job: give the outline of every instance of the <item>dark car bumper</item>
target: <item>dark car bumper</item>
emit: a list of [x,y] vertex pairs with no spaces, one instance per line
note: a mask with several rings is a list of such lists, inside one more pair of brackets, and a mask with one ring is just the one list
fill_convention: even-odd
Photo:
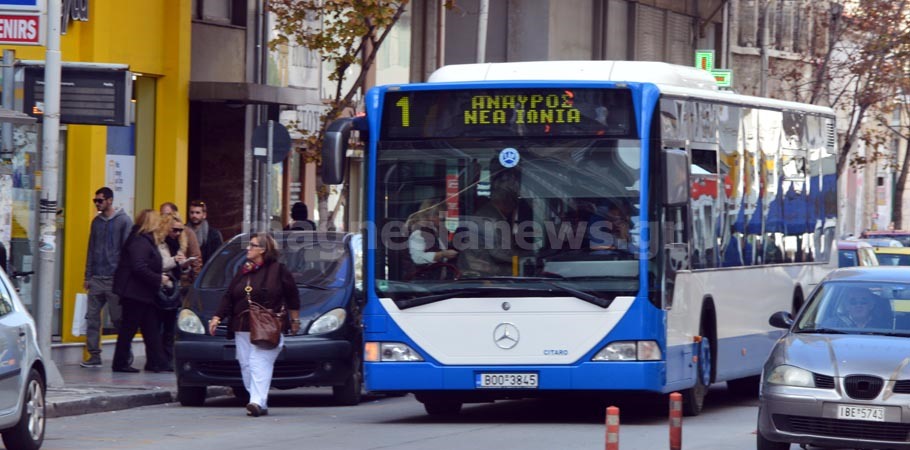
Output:
[[[346,340],[307,336],[285,337],[285,344],[275,363],[271,387],[282,389],[310,386],[341,385],[352,375],[353,344]],[[236,359],[236,346],[234,341],[221,336],[193,335],[181,332],[175,345],[175,355],[178,383],[182,386],[243,386],[239,363]]]

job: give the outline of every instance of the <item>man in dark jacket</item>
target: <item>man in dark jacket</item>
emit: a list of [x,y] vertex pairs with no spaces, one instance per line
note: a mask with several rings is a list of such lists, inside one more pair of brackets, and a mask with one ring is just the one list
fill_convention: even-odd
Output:
[[192,228],[196,235],[201,249],[203,263],[209,261],[209,259],[222,244],[223,240],[221,232],[217,229],[211,226],[207,221],[207,208],[206,203],[200,200],[194,200],[190,202],[187,225]]
[[295,230],[316,231],[316,226],[314,222],[308,219],[308,207],[303,202],[297,202],[292,206],[291,213],[291,217],[293,221],[285,227],[285,230]]
[[93,201],[98,212],[91,224],[85,270],[84,287],[88,293],[88,302],[86,310],[86,348],[90,357],[81,363],[81,367],[94,368],[102,366],[100,341],[102,324],[101,313],[106,303],[113,323],[118,328],[121,317],[121,310],[118,297],[112,290],[113,276],[120,258],[121,250],[132,228],[132,220],[124,211],[113,207],[113,191],[107,187],[102,187],[96,191]]

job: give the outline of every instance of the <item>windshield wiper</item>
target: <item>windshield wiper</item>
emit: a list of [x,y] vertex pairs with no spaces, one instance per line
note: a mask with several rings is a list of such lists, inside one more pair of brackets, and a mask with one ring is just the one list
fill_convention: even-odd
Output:
[[[501,276],[470,278],[455,280],[457,282],[482,281],[531,281],[542,282],[547,285],[574,296],[582,300],[607,309],[613,301],[613,299],[608,299],[574,288],[570,287],[554,281],[564,279],[561,275],[553,274],[553,276],[537,277],[523,277]],[[484,288],[477,288],[482,290],[497,289],[497,287],[486,287]],[[449,294],[436,294],[426,297],[431,297]],[[451,295],[441,299],[451,298]],[[511,290],[512,288],[506,288]]]
[[318,285],[307,283],[308,282],[297,281],[296,284],[298,286],[302,286],[308,288],[322,290],[327,290],[328,288]]
[[829,334],[848,334],[848,332],[836,329],[826,328],[816,328],[812,329],[798,329],[794,332],[803,333],[808,333]]
[[479,294],[494,291],[525,291],[525,288],[507,287],[484,287],[468,289],[453,290],[440,293],[398,300],[394,300],[395,304],[401,309],[406,309],[424,305],[456,297]]
[[546,284],[557,288],[562,291],[570,294],[582,300],[601,307],[605,309],[610,306],[614,299],[605,298],[555,282],[551,281],[545,281]]

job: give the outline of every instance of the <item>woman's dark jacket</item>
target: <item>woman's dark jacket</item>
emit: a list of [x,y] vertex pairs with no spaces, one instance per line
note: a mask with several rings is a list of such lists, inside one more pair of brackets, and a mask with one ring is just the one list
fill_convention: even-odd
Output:
[[161,285],[161,276],[163,268],[161,254],[150,233],[144,234],[133,234],[127,240],[123,249],[114,275],[113,286],[114,292],[125,299],[154,305]]
[[[223,319],[230,317],[232,331],[249,331],[248,314],[244,313],[248,310],[248,303],[244,289],[249,281],[252,288],[251,295],[252,300],[274,311],[280,311],[282,305],[289,310],[300,310],[300,304],[299,293],[293,276],[282,263],[272,262],[249,274],[243,274],[241,270],[235,275],[223,297],[215,315]],[[278,272],[268,277],[270,270]]]

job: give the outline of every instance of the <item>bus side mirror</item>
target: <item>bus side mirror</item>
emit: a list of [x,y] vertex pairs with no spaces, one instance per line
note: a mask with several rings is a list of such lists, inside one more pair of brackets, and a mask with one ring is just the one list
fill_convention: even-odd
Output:
[[346,157],[347,148],[354,120],[353,118],[342,118],[334,121],[330,124],[325,133],[322,151],[322,158],[323,172],[322,176],[324,184],[340,184],[344,182],[344,165]]
[[684,150],[676,149],[663,149],[663,162],[665,186],[664,199],[665,206],[679,206],[687,204],[689,200],[689,166],[687,154]]

